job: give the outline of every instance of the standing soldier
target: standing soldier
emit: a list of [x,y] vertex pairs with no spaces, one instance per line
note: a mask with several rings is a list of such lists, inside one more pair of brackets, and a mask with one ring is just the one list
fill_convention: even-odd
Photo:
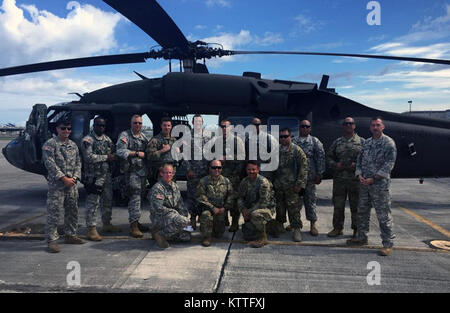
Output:
[[393,240],[395,236],[392,229],[393,223],[391,212],[391,202],[389,190],[390,182],[390,174],[395,164],[396,156],[397,152],[395,142],[389,137],[383,134],[384,126],[382,119],[379,116],[371,119],[370,129],[373,136],[365,141],[361,151],[357,159],[355,175],[357,176],[360,182],[360,198],[358,212],[357,238],[354,238],[347,241],[348,245],[367,245],[370,219],[370,211],[373,204],[375,208],[380,228],[383,247],[380,252],[383,257],[392,254]]
[[357,213],[359,197],[359,181],[355,175],[356,161],[365,140],[359,137],[355,132],[355,123],[353,118],[347,117],[343,123],[343,127],[344,135],[333,142],[327,154],[327,162],[330,169],[334,172],[333,181],[333,202],[334,206],[333,223],[333,229],[328,234],[329,237],[335,237],[343,235],[345,212],[345,206],[347,195],[348,195],[351,213],[351,227],[353,230],[353,237],[356,237],[357,227]]
[[48,246],[48,252],[53,253],[59,253],[60,249],[56,242],[59,238],[57,228],[60,212],[64,207],[65,244],[82,244],[86,242],[76,236],[78,219],[78,195],[77,182],[81,177],[81,162],[77,145],[69,139],[71,132],[71,122],[67,119],[60,119],[56,125],[57,136],[52,138],[45,142],[42,148],[43,157],[43,161],[48,173],[47,178],[49,187],[47,197],[47,213],[46,234]]
[[206,247],[210,246],[212,233],[216,238],[220,238],[223,234],[225,230],[225,214],[226,210],[230,210],[233,205],[234,195],[231,182],[228,179],[221,175],[222,169],[222,162],[218,160],[214,160],[210,162],[209,175],[201,179],[196,193],[197,201],[199,205],[200,214],[200,230],[202,237],[202,245]]
[[266,224],[273,219],[272,215],[275,208],[274,204],[272,185],[267,178],[259,174],[259,164],[255,161],[248,161],[246,167],[247,177],[243,179],[240,185],[239,190],[238,207],[243,216],[246,223],[241,227],[244,234],[244,240],[246,236],[255,240],[250,242],[250,245],[255,248],[260,248],[267,244]]
[[294,139],[293,143],[301,147],[307,157],[308,165],[308,176],[305,193],[303,200],[305,207],[306,219],[310,221],[310,234],[315,236],[319,235],[316,224],[317,220],[316,207],[316,186],[321,183],[323,173],[325,172],[325,153],[322,144],[318,138],[310,135],[311,131],[311,123],[307,119],[300,122],[300,136]]
[[141,216],[141,208],[142,200],[145,196],[147,171],[145,159],[145,152],[148,142],[148,138],[141,132],[142,126],[142,117],[139,115],[134,115],[131,120],[131,129],[121,133],[116,145],[117,149],[117,155],[121,160],[121,173],[125,175],[125,179],[130,198],[128,205],[130,229],[130,236],[137,238],[143,238],[142,231],[148,231],[148,228],[140,224],[139,220]]
[[161,132],[157,135],[152,138],[148,144],[146,151],[147,153],[147,157],[151,164],[150,184],[152,184],[159,179],[159,168],[164,164],[172,164],[174,171],[174,178],[176,173],[176,167],[177,161],[172,158],[171,152],[171,148],[177,139],[171,136],[172,125],[172,121],[170,117],[165,117],[161,119]]
[[185,208],[178,185],[172,180],[175,173],[172,164],[164,164],[160,169],[160,180],[153,185],[148,195],[148,199],[150,203],[150,219],[152,226],[152,236],[156,241],[158,246],[165,249],[169,247],[167,240],[172,240],[188,242],[191,238],[190,233],[183,229],[189,225],[188,210]]
[[[239,228],[239,221],[240,213],[237,207],[237,192],[241,179],[241,175],[243,168],[245,156],[245,145],[241,138],[238,137],[232,133],[232,127],[230,121],[225,119],[220,122],[220,126],[222,130],[223,146],[223,166],[222,175],[230,180],[232,184],[234,195],[234,200],[232,208],[230,210],[232,222],[228,232],[236,232]],[[225,216],[225,223],[228,224],[228,214],[226,211]],[[230,146],[234,146],[234,153],[228,149]]]
[[302,239],[301,232],[302,225],[301,218],[301,207],[302,205],[300,197],[304,195],[307,181],[307,157],[300,147],[291,142],[291,132],[289,128],[283,128],[280,132],[280,136],[279,167],[275,174],[274,184],[276,203],[276,219],[279,232],[284,232],[283,224],[286,222],[286,209],[288,212],[290,224],[293,230],[293,240],[299,243]]
[[192,118],[193,130],[193,134],[191,142],[191,156],[190,160],[183,160],[183,164],[187,171],[187,194],[186,205],[189,211],[191,218],[191,224],[194,230],[196,229],[196,217],[202,213],[196,208],[198,204],[196,198],[197,187],[201,178],[208,175],[208,161],[203,158],[203,148],[207,142],[211,139],[210,133],[203,129],[203,119],[201,115],[197,114]]
[[116,227],[111,224],[112,208],[112,190],[111,165],[115,158],[115,146],[111,139],[105,134],[106,122],[104,118],[100,117],[94,118],[93,130],[90,134],[84,137],[82,141],[81,150],[83,155],[84,167],[83,166],[85,184],[85,188],[87,192],[86,207],[86,225],[88,229],[87,238],[93,241],[101,241],[102,237],[98,233],[96,229],[97,217],[97,212],[101,201],[102,205],[102,219],[103,225],[102,232],[120,232],[120,228]]

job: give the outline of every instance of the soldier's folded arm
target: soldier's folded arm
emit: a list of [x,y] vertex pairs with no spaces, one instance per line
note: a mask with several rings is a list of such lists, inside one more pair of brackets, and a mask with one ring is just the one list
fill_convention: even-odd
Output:
[[161,153],[157,148],[158,141],[154,138],[153,137],[149,143],[148,143],[146,151],[148,159],[153,160],[159,160],[161,156]]

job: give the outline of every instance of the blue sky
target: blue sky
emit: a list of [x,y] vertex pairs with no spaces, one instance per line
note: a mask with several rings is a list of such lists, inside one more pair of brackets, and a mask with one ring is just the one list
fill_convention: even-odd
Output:
[[[161,5],[173,19],[188,39],[222,43],[226,48],[240,50],[288,50],[353,53],[370,53],[450,59],[450,1],[433,0],[378,1],[381,9],[381,25],[368,26],[366,17],[371,11],[366,8],[369,0],[315,0],[242,1],[232,0],[159,0]],[[107,54],[145,52],[156,43],[141,30],[100,0],[79,1],[45,0],[0,0],[0,67],[4,67],[51,60]],[[311,56],[246,56],[211,61],[207,63],[211,72],[238,75],[245,71],[261,72],[264,78],[294,80],[319,83],[322,74],[331,75],[329,86],[335,88],[339,94],[372,107],[393,112],[402,112],[408,110],[408,100],[413,100],[413,110],[450,110],[450,67],[391,61]],[[0,78],[0,122],[24,123],[34,103],[52,104],[75,99],[69,92],[83,93],[114,84],[137,79],[132,70],[151,77],[160,77],[168,71],[167,61],[148,60],[146,64],[120,65],[64,70]]]

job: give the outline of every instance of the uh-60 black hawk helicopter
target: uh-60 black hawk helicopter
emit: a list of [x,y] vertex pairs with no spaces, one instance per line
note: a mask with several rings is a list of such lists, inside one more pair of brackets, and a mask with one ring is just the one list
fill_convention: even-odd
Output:
[[215,48],[201,41],[189,42],[173,21],[155,0],[140,1],[104,0],[112,7],[138,26],[160,45],[162,49],[141,53],[89,57],[34,64],[0,69],[0,76],[88,66],[144,62],[148,59],[180,60],[184,71],[168,73],[161,78],[149,79],[137,73],[142,80],[112,86],[81,95],[78,101],[47,107],[41,104],[35,105],[30,115],[25,132],[6,146],[2,152],[12,165],[30,172],[45,175],[46,171],[41,159],[41,146],[49,137],[57,118],[66,113],[70,113],[72,120],[72,138],[78,145],[89,130],[91,121],[96,114],[108,118],[108,128],[105,132],[115,141],[120,132],[128,128],[132,114],[147,114],[158,133],[160,119],[163,115],[184,116],[195,113],[219,115],[219,119],[227,116],[233,124],[248,124],[253,116],[257,116],[267,125],[289,126],[297,133],[300,120],[307,118],[314,123],[314,135],[320,138],[326,149],[341,132],[341,121],[348,116],[354,117],[359,127],[360,135],[367,138],[371,135],[368,129],[371,117],[381,115],[388,130],[388,135],[396,141],[399,156],[392,177],[450,177],[450,148],[450,122],[407,116],[373,109],[338,95],[334,90],[327,87],[329,77],[324,75],[320,84],[290,81],[261,79],[261,74],[248,71],[241,76],[209,74],[205,64],[197,61],[230,55],[259,54],[329,55],[334,56],[372,58],[422,62],[450,65],[450,60],[354,54],[270,51],[233,51]]

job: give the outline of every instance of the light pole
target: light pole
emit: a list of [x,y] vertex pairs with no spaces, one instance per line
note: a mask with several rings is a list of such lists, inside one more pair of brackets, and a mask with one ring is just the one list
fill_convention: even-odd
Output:
[[409,105],[409,109],[411,115],[411,110],[412,100],[410,100],[408,101]]

